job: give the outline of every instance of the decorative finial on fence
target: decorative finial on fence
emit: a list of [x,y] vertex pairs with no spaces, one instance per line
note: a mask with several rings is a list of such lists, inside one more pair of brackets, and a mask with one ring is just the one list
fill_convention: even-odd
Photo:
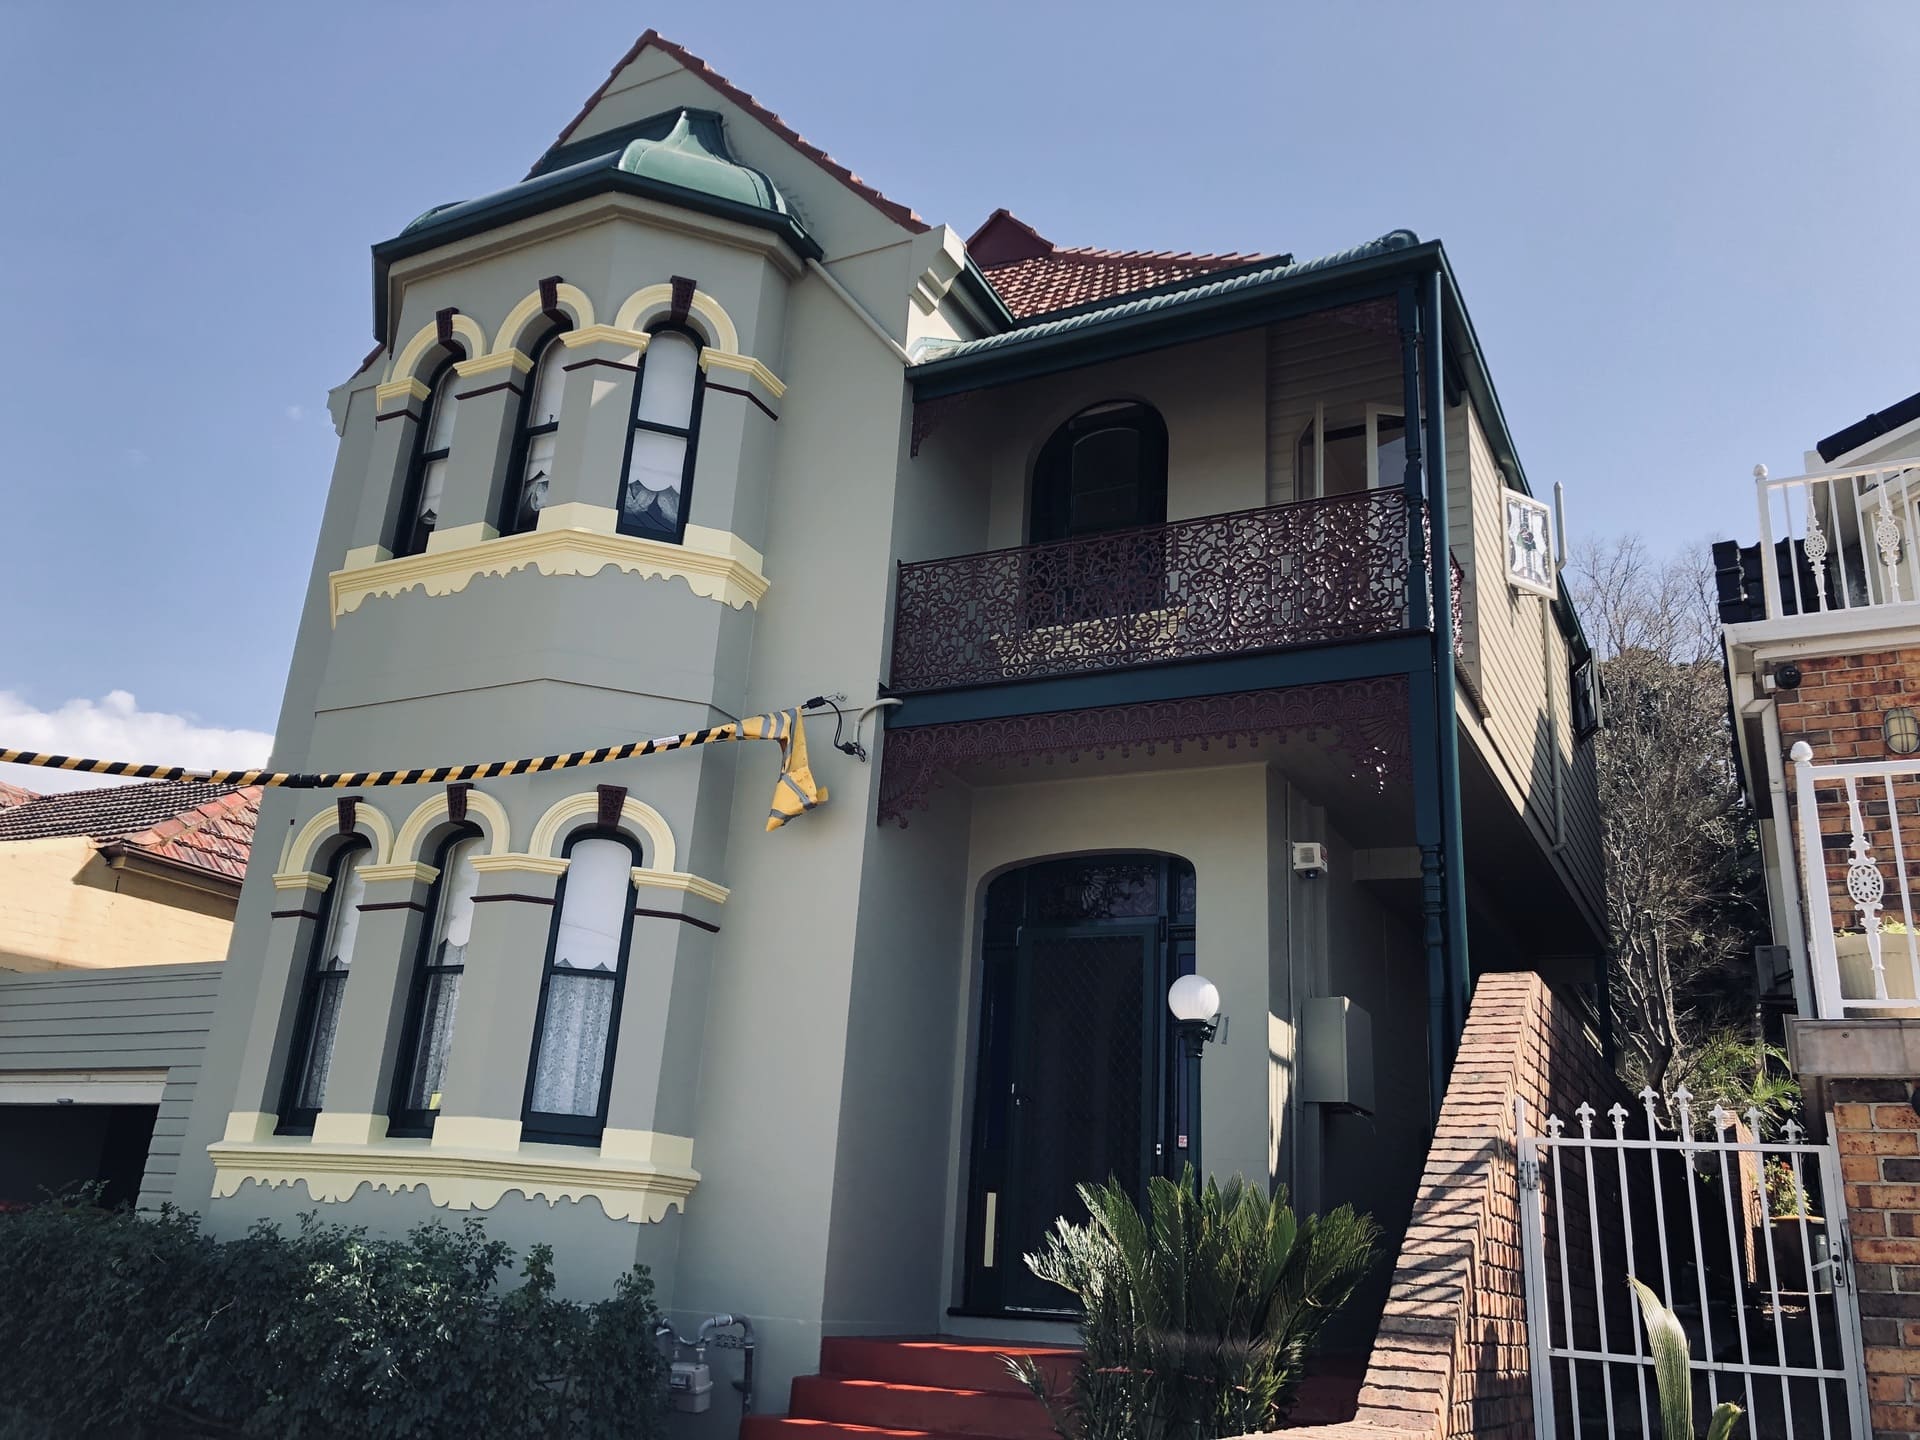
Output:
[[1810,762],[1814,753],[1809,743],[1803,739],[1793,745],[1789,753],[1791,760],[1797,764]]
[[1769,473],[1767,467],[1763,464],[1756,464],[1753,468],[1753,475],[1755,479],[1763,481],[1768,478]]
[[1613,1127],[1616,1139],[1624,1140],[1625,1124],[1629,1113],[1622,1104],[1616,1102],[1606,1113]]

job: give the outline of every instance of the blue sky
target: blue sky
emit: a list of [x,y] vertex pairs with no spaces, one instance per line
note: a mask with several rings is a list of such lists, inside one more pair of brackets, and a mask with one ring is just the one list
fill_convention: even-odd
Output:
[[146,746],[130,759],[247,760],[273,726],[334,444],[324,399],[371,345],[369,246],[433,203],[485,193],[517,178],[648,24],[687,46],[891,196],[965,232],[1002,204],[1062,244],[1323,253],[1402,225],[1446,241],[1535,488],[1565,482],[1574,537],[1637,530],[1663,550],[1753,529],[1752,464],[1791,474],[1818,437],[1920,388],[1910,255],[1920,197],[1910,180],[1920,9],[1904,3],[1436,4],[1074,5],[716,4],[7,4],[0,156],[9,223],[0,228],[0,293],[12,341],[0,354],[0,418],[11,441],[0,601],[11,621],[0,654],[0,744]]

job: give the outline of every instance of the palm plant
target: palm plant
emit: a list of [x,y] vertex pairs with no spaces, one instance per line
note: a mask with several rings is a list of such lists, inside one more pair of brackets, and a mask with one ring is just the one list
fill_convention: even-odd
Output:
[[1309,1353],[1326,1322],[1349,1298],[1371,1264],[1378,1227],[1347,1205],[1321,1216],[1297,1217],[1286,1202],[1239,1178],[1199,1188],[1190,1166],[1179,1181],[1154,1178],[1145,1217],[1117,1182],[1079,1187],[1091,1219],[1084,1225],[1060,1219],[1039,1254],[1025,1257],[1033,1274],[1078,1296],[1084,1352],[1068,1396],[1054,1395],[1034,1361],[1009,1363],[1045,1403],[1065,1440],[1210,1440],[1276,1428],[1292,1403]]
[[[1640,1307],[1653,1359],[1665,1440],[1693,1440],[1692,1381],[1688,1343],[1677,1316],[1663,1305],[1655,1293],[1636,1278],[1628,1277]],[[1728,1440],[1743,1411],[1731,1401],[1721,1403],[1710,1417],[1706,1440]]]

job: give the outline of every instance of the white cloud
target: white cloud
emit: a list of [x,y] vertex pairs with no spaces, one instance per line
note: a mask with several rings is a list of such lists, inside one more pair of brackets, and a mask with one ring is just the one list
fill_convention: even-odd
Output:
[[304,418],[305,412],[304,406],[297,404],[285,406],[284,414],[288,420],[296,422],[300,421]]
[[[186,766],[199,769],[259,766],[267,761],[272,737],[262,732],[206,726],[186,714],[142,711],[133,695],[123,690],[110,691],[102,700],[73,699],[52,710],[38,709],[13,692],[0,690],[0,747],[100,759]],[[96,776],[18,765],[0,765],[0,779],[43,793],[127,782],[117,777]]]

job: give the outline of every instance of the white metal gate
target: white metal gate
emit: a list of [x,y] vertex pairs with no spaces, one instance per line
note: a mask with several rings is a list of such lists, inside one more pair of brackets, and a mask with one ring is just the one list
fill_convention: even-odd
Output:
[[1660,1436],[1658,1398],[1642,1323],[1626,1277],[1633,1275],[1654,1290],[1679,1318],[1690,1340],[1697,1421],[1723,1400],[1732,1400],[1746,1412],[1739,1434],[1759,1440],[1869,1440],[1857,1304],[1849,1273],[1844,1193],[1833,1147],[1808,1143],[1792,1121],[1773,1140],[1762,1137],[1758,1112],[1742,1117],[1716,1106],[1698,1127],[1687,1090],[1672,1096],[1673,1127],[1661,1128],[1656,1093],[1642,1091],[1642,1117],[1615,1103],[1595,1134],[1596,1110],[1584,1102],[1574,1113],[1578,1134],[1555,1115],[1535,1134],[1524,1101],[1516,1102],[1522,1241],[1536,1432],[1541,1437]]

